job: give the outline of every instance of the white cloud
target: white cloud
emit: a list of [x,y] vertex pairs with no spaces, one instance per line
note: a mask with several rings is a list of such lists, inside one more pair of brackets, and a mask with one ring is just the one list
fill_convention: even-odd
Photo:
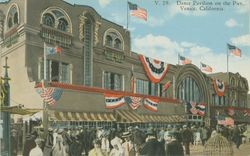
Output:
[[239,26],[243,26],[236,21],[237,20],[230,18],[232,19],[227,20],[225,23],[226,26],[231,28]]
[[155,58],[160,60],[164,60],[165,62],[172,63],[176,63],[174,58],[177,58],[177,54],[181,52],[183,52],[183,48],[180,47],[178,43],[175,42],[164,36],[155,36],[151,34],[149,34],[143,37],[138,37],[134,39],[133,44],[133,50],[136,52],[141,53],[150,57]]
[[[165,62],[173,64],[177,64],[178,56],[178,52],[193,61],[191,62],[199,68],[200,66],[200,61],[212,67],[213,69],[213,73],[222,72],[227,72],[227,57],[225,52],[214,51],[208,47],[201,46],[196,43],[193,43],[184,41],[179,43],[165,36],[156,36],[152,34],[148,34],[145,36],[135,37],[133,41],[132,50],[152,58],[158,59]],[[229,56],[229,71],[235,73],[240,73],[244,77],[248,79],[248,82],[250,82],[250,73],[245,67],[250,67],[249,54],[244,55],[246,56],[240,58],[238,57]],[[184,53],[184,49],[188,49],[189,50]],[[245,37],[250,37],[250,36],[246,35]]]
[[196,44],[184,41],[185,42],[182,42],[180,43],[182,47],[189,48],[190,48],[196,45]]
[[247,35],[243,35],[238,37],[232,38],[230,39],[232,43],[238,46],[249,46],[250,48],[250,34],[245,34]]
[[103,8],[109,4],[112,0],[99,0],[99,3],[102,8]]
[[236,0],[238,1],[234,1],[235,4],[235,2],[239,4],[240,3],[242,4],[240,5],[233,5],[233,8],[234,6],[237,10],[236,11],[241,14],[246,13],[250,13],[250,1],[248,0]]

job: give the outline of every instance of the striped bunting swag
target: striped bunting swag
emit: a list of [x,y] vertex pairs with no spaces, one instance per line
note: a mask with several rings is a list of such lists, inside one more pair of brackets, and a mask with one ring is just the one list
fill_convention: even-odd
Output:
[[106,108],[110,109],[117,108],[121,106],[125,103],[125,100],[123,96],[114,94],[104,93],[105,100],[106,106]]
[[215,79],[213,80],[213,84],[216,94],[219,96],[224,96],[226,87],[225,83],[217,79]]
[[155,83],[159,83],[165,76],[170,66],[171,65],[164,62],[158,60],[143,56],[144,55],[139,55],[139,58],[142,64],[143,64],[144,70],[145,70],[147,75],[151,82]]
[[144,101],[144,107],[149,110],[155,112],[159,111],[158,110],[157,108],[158,106],[159,100],[157,99],[149,98],[145,98]]

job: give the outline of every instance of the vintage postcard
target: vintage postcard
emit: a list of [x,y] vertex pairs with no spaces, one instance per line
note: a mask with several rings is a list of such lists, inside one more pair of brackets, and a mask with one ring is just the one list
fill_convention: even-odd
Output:
[[250,73],[248,68],[250,64],[250,0],[245,0],[0,0],[0,31],[1,75],[0,88],[1,92],[0,123],[0,156],[171,156],[182,156],[186,155],[197,156],[205,155],[246,156],[250,154],[250,96],[249,91]]

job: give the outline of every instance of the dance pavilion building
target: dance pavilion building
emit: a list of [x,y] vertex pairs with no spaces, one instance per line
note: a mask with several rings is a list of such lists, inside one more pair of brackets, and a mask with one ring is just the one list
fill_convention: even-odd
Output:
[[[229,110],[234,113],[229,114],[235,121],[241,123],[249,122],[247,103],[248,81],[238,73],[220,73],[208,75],[202,72],[199,68],[192,64],[184,65],[173,65],[131,51],[130,32],[119,25],[101,17],[92,7],[81,5],[72,5],[61,0],[11,0],[0,4],[0,40],[2,64],[7,56],[8,58],[10,85],[10,91],[11,105],[23,104],[25,108],[34,108],[43,109],[50,125],[56,124],[66,126],[72,125],[109,126],[114,124],[127,125],[133,124],[144,127],[149,125],[162,126],[169,124],[174,124],[190,122],[199,122],[207,124],[215,124],[217,115],[228,114]],[[11,116],[17,119],[17,114]]]

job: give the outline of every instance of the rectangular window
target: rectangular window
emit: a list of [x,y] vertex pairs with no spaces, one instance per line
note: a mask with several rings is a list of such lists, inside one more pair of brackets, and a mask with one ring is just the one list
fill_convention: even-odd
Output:
[[149,93],[149,82],[145,80],[137,79],[136,80],[136,93],[141,94],[143,94],[148,95]]
[[123,78],[121,74],[114,73],[108,72],[104,72],[103,78],[104,77],[103,87],[106,89],[116,90],[120,91],[123,90]]
[[[46,73],[47,77],[46,80],[54,82],[59,82],[68,83],[72,82],[70,80],[71,71],[70,73],[70,65],[66,63],[61,62],[52,60],[47,60],[46,69]],[[39,63],[39,80],[45,79],[44,78],[44,65],[43,60],[40,60]]]

